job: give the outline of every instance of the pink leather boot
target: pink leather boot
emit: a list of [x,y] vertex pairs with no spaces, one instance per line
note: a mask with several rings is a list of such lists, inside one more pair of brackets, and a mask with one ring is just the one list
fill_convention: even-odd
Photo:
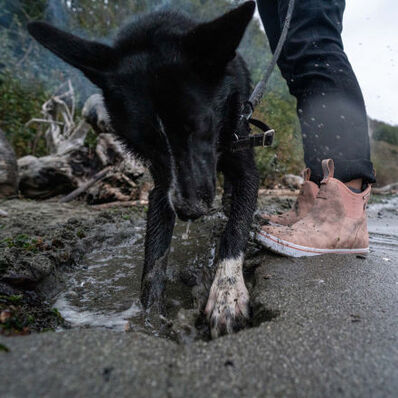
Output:
[[370,195],[371,189],[370,184],[366,190],[360,193],[354,193],[342,182],[334,178],[334,163],[332,159],[322,161],[324,177],[313,206],[306,216],[290,227],[284,226],[263,226],[257,236],[259,242],[272,251],[283,255],[295,257],[310,256],[332,253],[343,254],[353,253],[360,254],[367,254],[369,250],[369,242],[367,226],[366,206]]
[[311,209],[314,204],[316,196],[319,190],[318,185],[311,181],[310,182],[311,170],[308,168],[303,171],[304,184],[303,183],[296,201],[292,209],[287,212],[280,215],[261,215],[261,218],[274,224],[285,225],[285,226],[294,224],[301,219],[306,216]]

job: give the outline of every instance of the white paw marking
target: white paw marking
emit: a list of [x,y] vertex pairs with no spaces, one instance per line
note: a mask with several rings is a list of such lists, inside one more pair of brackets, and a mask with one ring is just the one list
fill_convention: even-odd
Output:
[[243,262],[243,253],[239,257],[223,260],[218,265],[214,281],[213,281],[205,311],[210,323],[211,335],[213,339],[224,333],[231,334],[235,328],[243,325],[249,316],[249,294],[244,282],[242,270]]

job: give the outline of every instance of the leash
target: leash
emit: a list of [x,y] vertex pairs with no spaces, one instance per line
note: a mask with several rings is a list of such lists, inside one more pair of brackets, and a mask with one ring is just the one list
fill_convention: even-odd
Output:
[[262,130],[262,133],[252,134],[245,137],[240,137],[236,131],[234,134],[234,141],[232,142],[230,150],[234,152],[247,149],[253,147],[261,146],[264,147],[272,145],[275,132],[275,130],[271,128],[265,123],[252,117],[255,107],[259,104],[265,93],[268,82],[278,60],[283,47],[286,41],[287,35],[290,25],[295,4],[295,0],[290,0],[282,31],[276,48],[270,63],[262,79],[256,85],[251,95],[249,100],[242,104],[242,109],[240,117],[241,121],[245,120],[250,124]]

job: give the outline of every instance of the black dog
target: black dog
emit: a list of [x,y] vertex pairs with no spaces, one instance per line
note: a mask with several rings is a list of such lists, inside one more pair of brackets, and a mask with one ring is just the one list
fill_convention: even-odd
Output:
[[28,30],[38,41],[65,61],[79,69],[102,90],[105,103],[113,128],[130,150],[146,161],[154,180],[155,187],[150,194],[145,249],[145,261],[142,279],[142,304],[148,310],[162,311],[167,259],[176,215],[183,220],[195,219],[207,213],[215,196],[217,171],[222,171],[225,181],[225,195],[231,199],[229,220],[221,238],[216,275],[212,285],[206,309],[213,337],[232,332],[243,325],[249,314],[249,295],[244,283],[242,265],[257,197],[258,179],[252,148],[234,153],[230,148],[235,133],[242,137],[249,135],[248,122],[240,120],[241,106],[249,97],[250,84],[248,72],[243,60],[236,52],[244,32],[254,13],[255,1],[249,1],[217,19],[207,23],[199,23],[177,12],[160,11],[141,16],[121,30],[113,46],[81,39],[42,22],[29,23]]

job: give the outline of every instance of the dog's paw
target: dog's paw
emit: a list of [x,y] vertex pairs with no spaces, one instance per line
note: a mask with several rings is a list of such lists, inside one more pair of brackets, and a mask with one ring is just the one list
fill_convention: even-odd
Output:
[[242,271],[243,256],[236,259],[223,260],[218,266],[215,278],[212,285],[205,310],[210,326],[211,337],[216,338],[221,335],[230,334],[244,327],[248,321],[249,315],[249,294],[244,282]]

